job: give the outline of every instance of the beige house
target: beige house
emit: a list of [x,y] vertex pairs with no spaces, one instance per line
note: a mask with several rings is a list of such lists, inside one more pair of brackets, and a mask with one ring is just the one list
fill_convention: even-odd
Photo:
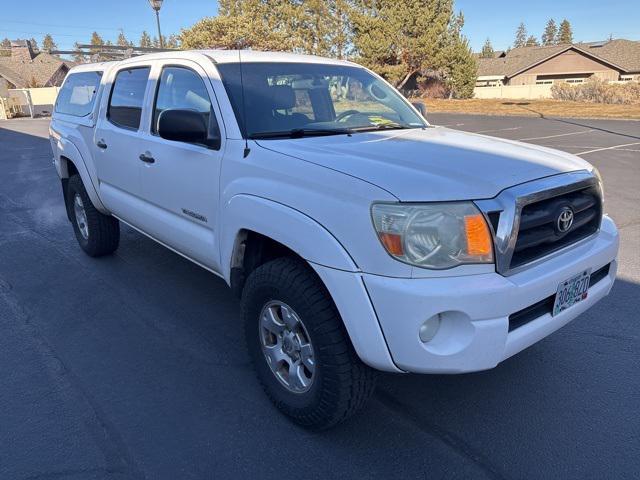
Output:
[[4,80],[8,89],[38,87],[47,87],[60,86],[71,66],[71,62],[66,62],[48,53],[34,51],[31,44],[28,40],[11,41],[11,49],[10,56],[0,58],[0,81]]
[[590,78],[597,78],[610,81],[625,81],[640,80],[640,41],[620,40],[565,45],[521,47],[497,54],[495,58],[478,58],[479,67],[476,87],[518,86],[527,85],[551,85],[555,82],[581,83]]

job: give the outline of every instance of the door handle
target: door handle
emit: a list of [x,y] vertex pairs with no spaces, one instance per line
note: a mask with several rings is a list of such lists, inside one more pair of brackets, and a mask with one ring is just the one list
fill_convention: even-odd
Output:
[[144,153],[141,153],[139,157],[140,160],[146,163],[151,163],[149,164],[155,163],[155,159],[151,156]]
[[105,140],[100,140],[96,142],[96,146],[100,148],[101,149],[107,149],[107,144],[103,141]]

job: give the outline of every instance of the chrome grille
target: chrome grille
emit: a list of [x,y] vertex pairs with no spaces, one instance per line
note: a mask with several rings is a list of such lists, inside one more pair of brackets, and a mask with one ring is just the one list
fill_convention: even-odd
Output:
[[[599,183],[590,172],[582,171],[558,175],[516,186],[503,191],[493,199],[475,202],[484,213],[493,231],[497,272],[507,275],[526,267],[547,256],[592,236],[599,229],[602,216],[602,196]],[[559,218],[562,211],[569,212],[572,219],[571,225],[563,232],[566,221],[559,225]]]
[[[520,224],[514,251],[509,268],[515,268],[572,244],[595,233],[599,229],[602,213],[599,189],[594,186],[554,197],[524,206],[521,213]],[[564,212],[571,212],[572,220],[571,224],[567,231],[563,232],[558,225],[560,215]]]

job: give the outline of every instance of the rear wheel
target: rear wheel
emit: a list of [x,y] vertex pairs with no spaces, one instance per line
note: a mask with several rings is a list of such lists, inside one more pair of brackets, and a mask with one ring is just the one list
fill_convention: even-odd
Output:
[[77,241],[81,247],[89,256],[96,257],[107,255],[112,253],[118,248],[120,235],[119,221],[112,216],[104,215],[95,208],[88,195],[79,175],[74,175],[69,180],[67,191],[67,205]]
[[241,304],[247,344],[258,377],[264,389],[277,408],[298,424],[313,429],[325,429],[343,421],[358,411],[372,394],[375,384],[375,372],[360,361],[351,344],[339,314],[328,292],[315,273],[302,260],[286,257],[274,260],[259,267],[250,274],[243,291]]

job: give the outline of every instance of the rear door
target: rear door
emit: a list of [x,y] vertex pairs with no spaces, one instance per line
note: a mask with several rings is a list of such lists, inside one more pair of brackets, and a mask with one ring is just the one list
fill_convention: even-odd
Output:
[[135,225],[140,214],[141,202],[136,200],[141,194],[140,174],[142,163],[139,158],[140,144],[140,131],[142,127],[143,112],[150,80],[151,62],[125,66],[111,73],[104,91],[100,117],[95,130],[93,146],[94,156],[99,182],[100,196],[104,204],[112,213],[126,221]]
[[[133,154],[145,156],[148,160],[141,164],[141,199],[145,204],[140,226],[145,232],[181,253],[215,271],[219,271],[219,249],[216,229],[219,199],[219,180],[222,157],[225,145],[225,135],[219,108],[208,75],[201,66],[192,61],[175,59],[158,62],[151,75],[158,79],[153,90],[153,98],[149,99],[150,110],[149,121],[142,133],[142,140]],[[209,126],[210,134],[220,135],[221,147],[214,149],[205,145],[167,140],[160,137],[157,131],[158,117],[166,109],[184,109],[195,110],[204,116]]]

